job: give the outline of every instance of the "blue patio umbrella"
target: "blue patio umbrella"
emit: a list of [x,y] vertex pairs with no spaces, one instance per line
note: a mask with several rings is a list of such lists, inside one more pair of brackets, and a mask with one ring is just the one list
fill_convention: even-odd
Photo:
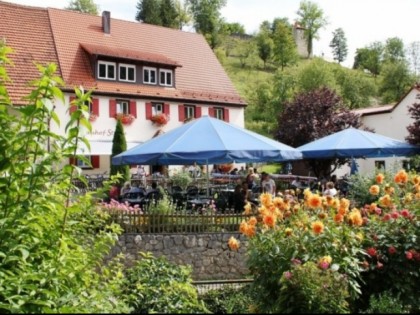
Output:
[[342,158],[368,158],[376,157],[407,156],[420,154],[420,146],[416,146],[391,138],[375,133],[352,128],[346,129],[316,140],[296,148],[301,151],[304,158],[315,159]]
[[203,116],[150,140],[117,155],[112,158],[112,165],[138,164],[181,165],[186,165],[195,163],[203,165],[235,162],[239,163],[246,162],[286,161],[302,159],[302,153],[294,148],[256,133],[212,117]]

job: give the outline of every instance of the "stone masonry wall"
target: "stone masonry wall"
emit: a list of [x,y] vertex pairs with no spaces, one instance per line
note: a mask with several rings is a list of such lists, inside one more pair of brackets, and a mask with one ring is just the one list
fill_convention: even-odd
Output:
[[[246,247],[248,242],[246,238],[237,233],[227,234],[215,234],[211,233],[193,234],[135,234],[125,233],[119,237],[119,241],[113,249],[111,255],[112,256],[122,253],[126,255],[127,259],[127,265],[132,265],[134,261],[141,258],[138,252],[150,252],[156,257],[165,256],[171,262],[181,265],[190,265],[192,268],[192,278],[195,280],[212,280],[239,279],[243,278],[247,275],[248,271],[245,264],[245,259]],[[241,247],[237,252],[229,249],[228,245],[228,241],[231,236],[235,236],[241,243]]]

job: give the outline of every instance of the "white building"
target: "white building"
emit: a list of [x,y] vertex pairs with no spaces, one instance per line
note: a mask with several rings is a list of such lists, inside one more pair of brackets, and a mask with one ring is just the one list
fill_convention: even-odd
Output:
[[[61,122],[61,128],[53,127],[53,131],[64,135],[64,128],[69,118],[70,101],[75,97],[74,88],[81,86],[86,90],[93,90],[90,108],[93,131],[87,135],[92,150],[84,153],[91,158],[92,166],[84,169],[85,173],[102,173],[109,171],[112,142],[117,116],[123,120],[130,118],[130,123],[124,125],[128,148],[150,139],[158,132],[164,132],[181,125],[187,120],[209,115],[243,127],[245,103],[241,98],[213,52],[202,35],[143,23],[113,19],[110,12],[104,11],[102,16],[95,16],[74,11],[18,5],[0,1],[0,38],[15,51],[9,56],[15,66],[6,68],[12,81],[7,87],[14,105],[26,105],[23,97],[31,92],[26,83],[40,76],[34,62],[44,65],[54,63],[58,65],[58,74],[64,81],[65,102],[56,101],[56,110]],[[168,123],[162,127],[152,122],[152,117],[157,114],[164,114],[170,117]]]

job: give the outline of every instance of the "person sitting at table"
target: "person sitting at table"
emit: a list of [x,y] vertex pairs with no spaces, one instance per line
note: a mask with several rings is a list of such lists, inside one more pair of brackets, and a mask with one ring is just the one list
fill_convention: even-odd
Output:
[[248,174],[246,178],[246,181],[248,185],[248,188],[251,189],[255,186],[255,181],[257,177],[255,173],[254,172],[254,168],[250,167],[248,170]]
[[334,197],[336,194],[337,196],[337,191],[335,187],[333,181],[332,183],[331,181],[326,183],[326,188],[323,192],[323,196],[327,196]]
[[121,195],[124,196],[124,194],[129,193],[127,192],[131,192],[130,191],[132,187],[131,188],[131,184],[128,180],[127,182],[125,182],[122,189],[121,190]]
[[258,205],[258,201],[253,198],[253,194],[251,189],[248,188],[248,184],[245,180],[242,184],[242,188],[241,190],[243,197],[244,203],[250,202],[251,204],[256,206]]
[[243,210],[244,212],[245,200],[244,195],[242,192],[242,186],[241,184],[237,184],[235,187],[232,197],[232,202],[235,214],[236,213],[241,213]]
[[276,194],[276,185],[273,179],[271,178],[270,177],[268,173],[264,172],[262,172],[262,178],[261,183],[262,191],[265,193],[270,193],[274,198]]

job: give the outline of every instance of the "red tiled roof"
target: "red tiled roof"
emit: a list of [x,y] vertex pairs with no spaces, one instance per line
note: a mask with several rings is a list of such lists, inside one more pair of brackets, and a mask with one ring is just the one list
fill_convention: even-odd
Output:
[[[22,97],[28,95],[32,89],[28,85],[29,82],[39,77],[39,72],[35,63],[45,66],[50,63],[58,64],[58,59],[55,50],[48,16],[48,12],[46,9],[17,5],[4,2],[0,2],[0,40],[4,40],[7,46],[13,48],[13,53],[9,55],[9,59],[13,62],[14,66],[6,65],[11,82],[6,83],[11,99],[14,104],[23,104]],[[58,75],[61,75],[59,68]]]
[[[143,98],[167,98],[187,102],[202,102],[223,104],[235,106],[245,106],[246,104],[236,90],[220,63],[202,35],[141,23],[110,18],[110,34],[105,34],[102,29],[102,17],[89,15],[74,11],[55,9],[50,8],[46,9],[17,5],[0,1],[0,38],[6,37],[7,45],[15,49],[17,53],[10,57],[17,66],[15,70],[7,69],[14,83],[9,92],[15,99],[27,93],[29,89],[25,87],[26,82],[38,76],[38,72],[31,62],[36,61],[42,64],[53,62],[59,64],[59,72],[66,84],[65,89],[69,90],[81,84],[86,89],[96,89],[96,94],[143,96]],[[172,88],[147,85],[95,80],[89,54],[95,53],[139,60],[147,59],[150,61],[174,67],[176,87]]]
[[162,55],[154,53],[143,52],[126,49],[109,47],[105,46],[81,43],[82,48],[84,48],[89,54],[94,55],[108,56],[121,58],[125,59],[143,61],[150,62],[158,64],[176,66],[182,66],[175,61],[174,61]]

